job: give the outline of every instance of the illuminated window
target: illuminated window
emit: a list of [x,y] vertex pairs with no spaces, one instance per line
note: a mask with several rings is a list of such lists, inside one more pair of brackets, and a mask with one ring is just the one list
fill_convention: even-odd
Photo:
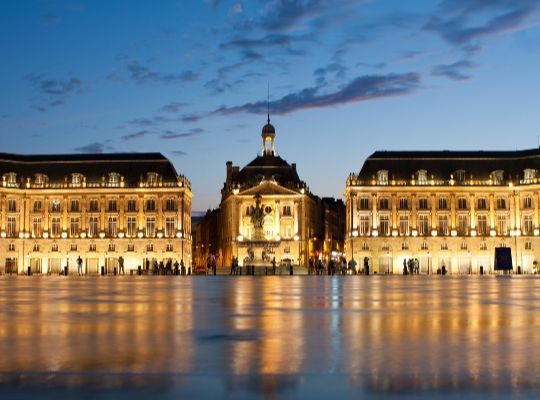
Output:
[[18,187],[17,178],[17,174],[13,172],[11,172],[4,174],[4,178],[7,186],[10,187]]
[[526,209],[531,209],[532,207],[532,197],[530,196],[525,196],[523,199],[523,208]]
[[77,251],[77,244],[71,244],[70,247],[70,251]]
[[147,186],[152,187],[156,186],[157,184],[158,178],[158,174],[154,172],[148,172],[147,175]]
[[176,233],[176,229],[175,218],[173,217],[166,217],[165,222],[165,236],[168,237],[174,237]]
[[80,210],[80,204],[79,200],[71,200],[70,205],[70,212],[79,212]]
[[91,199],[89,202],[89,212],[98,212],[99,210],[99,201],[96,199]]
[[60,237],[61,233],[61,230],[60,217],[52,217],[51,220],[51,237]]
[[70,220],[70,237],[77,237],[79,234],[79,218],[77,217],[71,217]]
[[497,231],[499,235],[504,236],[502,235],[507,235],[507,219],[505,215],[497,215]]
[[504,171],[502,170],[494,170],[491,175],[493,183],[493,184],[498,185],[500,185],[504,183]]
[[[285,216],[291,216],[291,207],[288,205],[284,206],[283,205],[282,211],[282,215]],[[250,214],[245,214],[248,215]],[[249,210],[249,207],[248,208]]]
[[146,202],[146,211],[155,211],[156,209],[156,203],[154,199],[147,199]]
[[34,243],[33,246],[32,251],[37,252],[41,251],[40,250],[39,244],[38,243]]
[[419,201],[419,209],[421,210],[425,210],[429,209],[428,199],[426,198],[420,198]]
[[71,176],[71,186],[74,187],[80,187],[82,184],[83,177],[82,174],[78,173],[73,173]]
[[388,216],[380,216],[379,219],[379,227],[380,233],[382,236],[386,236],[390,235],[390,231],[389,218]]
[[58,252],[59,250],[58,244],[57,243],[53,243],[55,244],[52,244],[51,249],[52,252]]
[[51,204],[51,212],[60,212],[61,210],[61,201],[58,199],[54,199]]
[[108,251],[111,252],[115,252],[116,250],[116,244],[112,243],[109,243],[108,246]]
[[107,211],[110,212],[117,212],[118,208],[116,199],[109,199],[107,203]]
[[47,178],[46,177],[44,174],[39,173],[34,175],[34,183],[35,187],[43,187],[45,183]]
[[399,234],[402,236],[408,236],[409,234],[409,217],[406,215],[400,215],[399,220]]
[[127,217],[127,236],[130,237],[135,237],[137,234],[137,218],[133,216],[129,216],[131,217]]
[[90,216],[92,217],[89,217],[88,232],[89,237],[97,237],[99,230],[98,225],[99,227],[99,221],[98,217],[94,216]]
[[453,176],[455,181],[460,185],[462,185],[466,183],[466,171],[464,170],[458,170],[454,172]]
[[458,228],[457,226],[458,235],[463,236],[467,235],[468,233],[468,216],[466,215],[458,215]]
[[533,183],[535,178],[536,178],[537,172],[535,169],[531,169],[529,168],[524,170],[524,183]]
[[11,212],[17,212],[17,205],[16,200],[12,199],[9,199],[8,202],[8,211]]
[[429,216],[427,215],[419,215],[418,226],[419,235],[424,236],[425,236],[429,234]]
[[417,179],[418,185],[427,185],[428,183],[427,171],[425,170],[418,170],[416,174],[417,175]]
[[363,197],[359,199],[359,209],[362,210],[369,210],[369,199],[365,197]]
[[525,215],[523,218],[523,234],[526,235],[531,235],[533,232],[533,220],[532,215]]
[[9,243],[8,247],[8,251],[12,252],[16,251],[16,247],[14,243]]
[[91,252],[95,252],[96,250],[96,245],[95,243],[91,243],[89,246],[89,251]]
[[369,216],[363,215],[361,215],[359,220],[359,224],[358,228],[360,236],[364,236],[369,235],[370,222],[369,224],[370,219]]
[[500,197],[496,199],[496,205],[497,209],[506,209],[506,199]]
[[463,198],[458,198],[457,207],[458,209],[463,210],[467,209],[467,199],[462,197]]
[[480,210],[486,210],[487,208],[487,199],[482,197],[477,199],[477,209]]
[[176,209],[176,203],[175,199],[171,198],[167,198],[165,202],[165,211],[175,211]]
[[377,172],[377,184],[380,185],[388,185],[388,171],[386,170],[380,170],[378,171]]
[[428,245],[427,241],[424,240],[421,245],[421,249],[424,250],[428,250]]
[[18,232],[17,231],[17,221],[16,217],[10,216],[7,219],[6,233],[7,237],[16,237]]
[[108,174],[108,186],[111,187],[118,187],[120,183],[120,174],[113,172],[112,172]]
[[173,244],[171,243],[167,243],[166,246],[166,251],[169,252],[173,252],[174,250]]
[[443,210],[448,209],[448,202],[446,197],[440,197],[438,200],[438,208]]
[[38,237],[42,235],[42,221],[41,217],[34,217],[33,220],[32,229],[32,233],[33,237]]
[[146,220],[146,236],[149,237],[154,237],[156,234],[156,218],[154,217],[147,217]]
[[116,237],[118,233],[117,221],[117,217],[115,216],[111,216],[107,218],[109,219],[108,220],[107,235],[110,237]]
[[40,200],[35,200],[33,206],[33,211],[36,212],[41,212],[42,210],[42,201]]
[[379,209],[382,210],[388,210],[389,208],[389,199],[384,197],[379,199]]
[[127,211],[129,212],[133,212],[137,211],[136,199],[129,199],[127,202]]
[[134,244],[130,243],[129,245],[128,243],[127,250],[129,252],[133,252],[134,250]]
[[477,224],[476,228],[478,236],[483,236],[487,235],[488,232],[487,227],[487,216],[485,215],[479,215],[477,219]]
[[403,210],[407,210],[409,207],[408,199],[406,198],[400,198],[399,201],[399,208]]
[[441,235],[448,235],[449,231],[448,226],[448,216],[446,215],[439,215],[438,218],[438,234]]

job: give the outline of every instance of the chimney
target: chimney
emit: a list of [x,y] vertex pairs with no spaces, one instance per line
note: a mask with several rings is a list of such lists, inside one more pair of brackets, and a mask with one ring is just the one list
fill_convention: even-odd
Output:
[[226,181],[229,182],[232,180],[232,161],[227,161],[226,164]]

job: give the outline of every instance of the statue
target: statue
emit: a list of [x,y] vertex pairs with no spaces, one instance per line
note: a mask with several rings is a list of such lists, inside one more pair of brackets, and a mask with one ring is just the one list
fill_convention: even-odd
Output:
[[264,227],[263,226],[263,208],[260,203],[260,195],[256,195],[256,203],[255,207],[252,208],[251,217],[251,221],[255,229]]

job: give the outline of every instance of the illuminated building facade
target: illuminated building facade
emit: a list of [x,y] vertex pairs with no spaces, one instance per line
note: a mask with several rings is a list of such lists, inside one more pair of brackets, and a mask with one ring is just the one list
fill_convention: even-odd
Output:
[[323,226],[321,216],[320,199],[312,194],[304,181],[299,178],[295,164],[289,164],[275,152],[275,129],[268,118],[268,123],[262,128],[262,153],[241,169],[230,162],[226,162],[226,179],[222,192],[222,198],[220,206],[218,234],[219,248],[217,252],[219,265],[230,265],[232,257],[238,257],[240,266],[247,262],[254,264],[268,264],[275,258],[277,265],[281,262],[307,266],[309,258],[319,254],[323,245]]
[[2,181],[0,185],[0,273],[27,273],[29,266],[34,274],[57,273],[68,264],[70,274],[77,273],[77,260],[79,255],[83,261],[83,269],[85,274],[99,274],[102,266],[107,274],[117,269],[120,255],[124,260],[125,273],[140,266],[145,268],[146,260],[184,260],[186,265],[191,265],[191,183],[183,176],[178,174],[170,161],[159,153],[134,153],[126,154],[59,155],[26,155],[0,154],[0,173]]
[[540,258],[539,222],[540,166],[540,148],[520,151],[470,151],[376,152],[367,158],[359,173],[349,175],[346,184],[346,242],[348,259],[353,256],[361,270],[366,259],[372,271],[379,273],[402,273],[404,264],[410,259],[418,260],[420,274],[435,273],[443,267],[451,274],[477,274],[483,271],[488,273],[494,270],[495,247],[511,247],[515,273],[519,269],[524,273],[533,273]]

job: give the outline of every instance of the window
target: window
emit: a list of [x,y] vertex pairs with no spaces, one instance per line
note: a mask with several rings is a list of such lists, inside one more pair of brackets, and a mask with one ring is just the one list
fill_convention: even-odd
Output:
[[10,172],[5,174],[4,173],[3,177],[6,182],[6,185],[9,187],[18,187],[17,181],[17,177],[16,173],[12,172]]
[[366,251],[369,250],[369,246],[367,242],[363,242],[362,245],[362,250]]
[[12,252],[16,251],[16,248],[14,243],[9,243],[8,247],[8,251]]
[[468,208],[467,205],[467,199],[465,198],[458,198],[457,206],[458,206],[457,208],[461,210],[464,210]]
[[78,173],[73,173],[71,176],[71,186],[76,187],[80,187],[82,183],[83,178],[82,174]]
[[98,225],[99,227],[98,217],[94,216],[91,216],[90,218],[89,216],[88,233],[89,237],[97,237],[98,235],[99,230]]
[[154,217],[147,217],[146,220],[146,236],[149,237],[154,237],[156,233],[156,218]]
[[483,236],[487,235],[488,231],[487,230],[487,216],[483,215],[479,215],[477,219],[477,233],[479,236]]
[[526,243],[525,241],[525,250],[532,250],[532,245],[531,241],[527,241]]
[[118,187],[120,183],[120,174],[113,172],[108,174],[108,186],[111,187]]
[[369,199],[365,197],[361,197],[359,201],[359,209],[362,210],[369,210]]
[[369,235],[370,224],[369,221],[370,220],[369,216],[363,215],[361,216],[360,217],[359,224],[358,229],[359,227],[359,235],[361,236],[365,236]]
[[147,199],[146,202],[146,211],[155,211],[156,209],[156,204],[154,199]]
[[460,245],[461,250],[467,250],[468,246],[467,247],[467,243],[464,239],[461,243],[461,247]]
[[173,244],[171,243],[167,243],[166,246],[166,252],[173,252],[174,250]]
[[428,250],[428,245],[427,241],[424,240],[421,245],[421,250]]
[[406,198],[400,198],[399,203],[399,208],[403,210],[407,210],[409,207],[408,199]]
[[480,245],[480,250],[487,250],[487,242],[483,241]]
[[51,204],[51,212],[60,212],[61,210],[61,201],[57,199],[54,199]]
[[135,237],[137,234],[137,218],[133,216],[129,216],[131,217],[127,217],[127,236],[130,237]]
[[401,236],[405,236],[409,235],[409,219],[407,215],[401,215],[399,218],[399,232]]
[[70,251],[77,251],[77,244],[71,244],[70,247]]
[[[288,205],[284,206],[283,205],[282,211],[282,215],[285,216],[291,216],[291,207]],[[247,211],[246,215],[250,215],[250,207],[247,207]]]
[[97,199],[91,199],[89,202],[89,212],[99,212],[99,203]]
[[498,185],[499,185],[503,184],[504,178],[504,171],[502,170],[495,170],[497,171],[493,171],[491,175],[492,177],[493,184]]
[[391,235],[390,234],[389,217],[387,216],[380,216],[379,225],[380,235],[385,236]]
[[382,210],[388,210],[390,208],[389,205],[389,199],[387,198],[380,198],[379,201],[379,209]]
[[77,217],[71,217],[70,220],[70,237],[77,237],[79,234],[79,218]]
[[7,226],[6,233],[7,237],[16,237],[17,233],[17,221],[16,217],[10,216],[7,219]]
[[110,212],[117,212],[117,203],[116,199],[109,199],[107,203],[107,211]]
[[425,170],[418,170],[417,173],[417,177],[418,185],[426,185],[428,184],[427,171]]
[[39,252],[40,250],[39,244],[38,243],[34,243],[33,246],[32,251],[35,252]]
[[439,215],[438,218],[438,234],[441,235],[448,235],[449,231],[448,226],[448,216],[446,215]]
[[504,198],[497,198],[496,201],[496,205],[497,209],[506,209],[506,199]]
[[70,212],[79,212],[80,210],[80,204],[79,200],[71,200],[70,205]]
[[487,202],[486,198],[478,198],[477,201],[477,209],[480,210],[486,210],[487,208]]
[[175,218],[173,217],[166,217],[165,222],[165,236],[168,237],[174,237],[176,233],[176,229]]
[[40,237],[42,234],[42,221],[41,217],[35,217],[33,218],[32,231],[32,236],[35,237]]
[[153,252],[154,250],[153,244],[152,243],[148,243],[146,247],[146,251],[149,252]]
[[11,212],[17,212],[17,205],[16,200],[12,199],[9,199],[8,202],[8,211]]
[[45,183],[47,178],[46,177],[44,174],[39,173],[34,175],[34,183],[35,187],[39,187],[41,188],[43,187]]
[[497,218],[497,230],[499,235],[507,235],[507,219],[505,215],[498,215]]
[[176,209],[176,201],[172,198],[167,198],[165,204],[165,211],[175,211]]
[[533,183],[535,178],[536,178],[537,172],[535,169],[529,169],[529,168],[524,170],[524,183]]
[[377,184],[380,185],[387,185],[388,183],[388,171],[386,170],[379,170],[377,173]]
[[533,220],[532,215],[525,215],[523,219],[523,234],[526,235],[531,235],[533,232]]
[[96,250],[96,245],[95,243],[91,243],[89,246],[89,251],[91,252],[95,252]]
[[426,198],[420,198],[419,201],[419,209],[422,210],[427,210],[429,207],[428,203],[428,199]]
[[468,216],[466,215],[458,215],[458,227],[457,231],[458,235],[463,236],[467,235],[468,233]]
[[116,237],[118,233],[117,222],[117,217],[115,216],[109,216],[108,218],[107,231],[107,235],[110,237]]
[[152,187],[157,185],[158,178],[158,174],[154,172],[148,172],[147,175],[147,186],[148,186]]
[[111,252],[115,252],[116,250],[116,244],[112,243],[109,243],[108,246],[108,251]]
[[251,216],[252,208],[252,206],[247,206],[245,210],[245,215],[247,216]]
[[440,197],[438,200],[438,208],[442,210],[444,210],[448,209],[448,202],[446,197]]
[[448,250],[448,245],[445,239],[441,244],[441,250]]
[[455,181],[460,185],[464,185],[466,182],[466,171],[464,170],[457,170],[456,172],[455,170],[454,177]]
[[406,250],[409,249],[409,246],[407,242],[405,240],[402,244],[402,250]]
[[40,200],[35,200],[33,206],[33,211],[36,212],[41,212],[42,210],[42,201]]
[[129,245],[128,243],[127,250],[129,252],[133,252],[134,250],[134,244],[130,243]]
[[51,237],[60,237],[61,233],[60,217],[52,217],[51,220]]
[[59,250],[58,244],[57,243],[53,243],[51,247],[51,251],[54,252],[58,252]]
[[429,216],[427,215],[419,215],[418,227],[419,235],[424,236],[428,235],[429,233]]
[[134,199],[129,199],[127,202],[127,211],[129,212],[133,212],[137,211],[136,200]]
[[526,209],[531,209],[532,207],[532,197],[530,196],[525,196],[523,199],[523,208]]

